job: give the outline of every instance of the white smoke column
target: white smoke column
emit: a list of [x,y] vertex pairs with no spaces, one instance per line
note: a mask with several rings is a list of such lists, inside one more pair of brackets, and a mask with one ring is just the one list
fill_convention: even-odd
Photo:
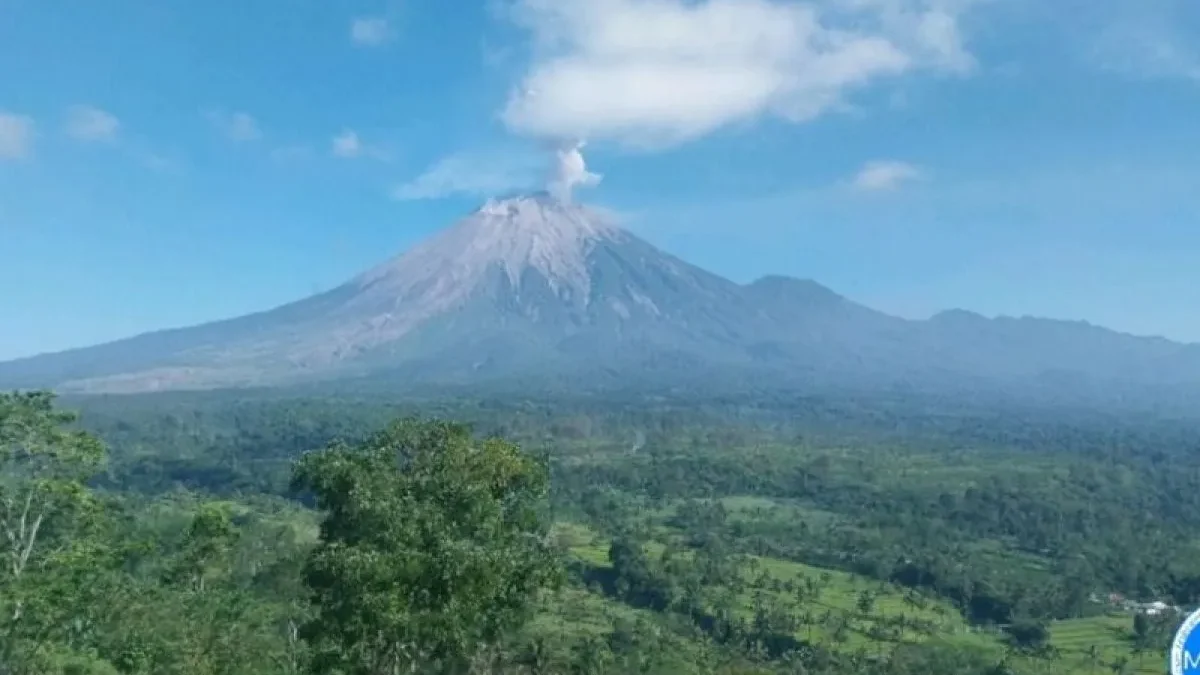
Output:
[[565,202],[570,202],[573,189],[577,186],[593,186],[601,182],[602,176],[588,171],[581,150],[585,146],[584,142],[581,141],[561,146],[556,149],[556,162],[553,174],[548,185],[549,192],[557,198]]

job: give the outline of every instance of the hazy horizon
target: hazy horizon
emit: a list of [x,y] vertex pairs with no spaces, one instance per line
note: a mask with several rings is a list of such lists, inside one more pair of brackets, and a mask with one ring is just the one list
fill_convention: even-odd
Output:
[[[398,258],[414,246],[408,246],[394,254],[380,259],[364,268],[325,288],[313,289],[304,295],[267,306],[251,309],[239,315],[217,316],[186,324],[155,326],[137,333],[123,334],[98,341],[69,345],[59,349],[51,349],[11,356],[0,353],[0,362],[66,351],[115,342],[145,334],[193,327],[273,310],[334,289],[353,280],[357,276],[379,265]],[[983,316],[989,319],[1004,318],[1027,318],[1063,321],[1081,321],[1120,333],[1142,337],[1158,337],[1185,344],[1200,344],[1200,340],[1177,339],[1167,335],[1143,334],[1091,321],[1087,317],[1052,316],[1012,313],[985,314],[966,307],[945,307],[922,312],[907,312],[875,306],[843,293],[838,288],[829,288],[834,292],[844,296],[849,300],[900,318],[915,321],[925,321],[942,312],[964,311]],[[804,278],[767,271],[760,274],[740,279],[731,276],[725,277],[736,283],[746,285],[764,277],[783,276],[800,279]],[[458,223],[448,223],[447,228]],[[820,279],[810,279],[820,284]]]

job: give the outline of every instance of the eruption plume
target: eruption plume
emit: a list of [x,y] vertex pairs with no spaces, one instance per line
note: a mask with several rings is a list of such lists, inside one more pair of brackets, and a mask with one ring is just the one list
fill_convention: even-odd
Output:
[[570,202],[573,189],[577,186],[594,186],[600,182],[602,176],[588,171],[581,150],[586,144],[582,141],[559,146],[556,150],[556,160],[552,175],[547,187],[548,191],[557,198],[565,202]]

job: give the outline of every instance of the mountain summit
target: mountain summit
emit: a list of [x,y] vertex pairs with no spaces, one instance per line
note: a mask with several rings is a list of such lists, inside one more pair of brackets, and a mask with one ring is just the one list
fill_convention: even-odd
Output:
[[274,385],[344,378],[371,378],[397,386],[506,380],[569,382],[581,388],[612,381],[648,384],[700,383],[717,388],[729,383],[886,386],[919,383],[931,386],[1048,381],[1200,385],[1200,348],[1156,339],[1137,338],[1082,324],[1030,319],[993,319],[951,312],[927,321],[906,321],[857,305],[815,282],[772,276],[742,286],[679,260],[622,229],[602,211],[541,193],[490,201],[449,228],[400,255],[330,291],[258,314],[198,326],[151,333],[112,343],[0,364],[0,387],[54,386],[66,391],[121,392]]
[[384,368],[424,380],[545,370],[576,358],[591,362],[593,348],[615,353],[639,340],[688,342],[691,330],[705,331],[701,317],[736,316],[738,286],[670,257],[617,226],[605,212],[563,200],[545,192],[490,201],[452,226],[394,258],[332,290],[266,312],[191,328],[156,332],[100,346],[0,364],[0,382],[23,386],[53,384],[69,390],[128,391],[277,384],[316,378],[366,375]]
[[454,308],[485,285],[495,281],[494,273],[500,270],[514,288],[527,273],[539,276],[555,294],[565,299],[588,300],[591,279],[586,260],[593,248],[620,241],[625,234],[600,213],[541,194],[490,201],[457,224],[357,279],[361,301],[391,306],[402,311],[407,321],[415,322]]

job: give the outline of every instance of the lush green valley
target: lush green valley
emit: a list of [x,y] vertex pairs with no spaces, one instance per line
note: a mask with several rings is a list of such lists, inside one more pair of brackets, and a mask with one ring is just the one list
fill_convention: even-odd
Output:
[[[1162,673],[1176,612],[1142,615],[1128,603],[1160,601],[1189,610],[1200,602],[1200,469],[1193,464],[1200,445],[1188,421],[990,408],[953,401],[760,398],[755,402],[686,398],[394,400],[214,394],[68,399],[56,405],[82,411],[77,424],[56,417],[46,400],[9,396],[0,403],[6,567],[0,575],[0,673],[859,673],[908,674]],[[469,423],[473,437],[434,422],[391,423],[414,415]]]

